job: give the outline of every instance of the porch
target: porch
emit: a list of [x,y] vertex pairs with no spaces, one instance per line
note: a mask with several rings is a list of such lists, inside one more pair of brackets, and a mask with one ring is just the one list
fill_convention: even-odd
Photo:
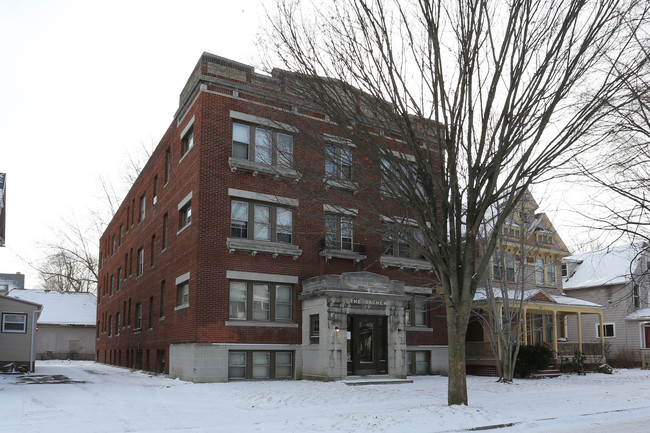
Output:
[[[563,295],[549,295],[540,290],[524,292],[524,304],[520,311],[523,318],[517,330],[515,324],[511,324],[511,332],[518,333],[521,345],[543,345],[551,349],[556,366],[560,367],[573,359],[576,352],[580,352],[587,357],[587,363],[605,363],[603,320],[603,306]],[[500,357],[501,349],[500,343],[491,329],[496,329],[493,323],[489,323],[485,313],[489,307],[485,299],[478,294],[478,299],[475,298],[474,308],[479,319],[474,322],[473,326],[481,329],[468,329],[468,338],[466,344],[466,361],[468,373],[485,375],[493,371],[494,375],[498,375],[497,353]],[[598,316],[600,331],[600,342],[583,342],[582,319],[585,314],[594,314]],[[569,317],[575,317],[577,324],[577,335],[568,336],[567,322]],[[503,301],[499,296],[494,296],[499,311],[503,311]],[[509,295],[508,300],[521,299],[521,291],[518,296],[514,293]],[[496,341],[496,347],[492,346],[491,341]],[[511,306],[518,302],[509,301]],[[500,321],[505,322],[505,318],[501,317]]]

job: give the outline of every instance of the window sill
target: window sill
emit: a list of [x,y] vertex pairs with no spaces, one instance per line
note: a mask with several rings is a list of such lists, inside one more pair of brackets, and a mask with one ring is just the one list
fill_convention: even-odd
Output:
[[416,271],[422,270],[425,271],[432,271],[433,269],[432,264],[425,260],[413,259],[400,257],[388,256],[385,255],[380,257],[380,261],[382,268],[391,267],[397,267],[400,269],[412,269]]
[[406,332],[433,332],[433,329],[428,327],[418,326],[405,326]]
[[184,231],[191,226],[191,223],[188,223],[177,231],[177,235],[178,235]]
[[248,171],[252,172],[253,176],[256,176],[261,173],[273,176],[275,179],[279,179],[280,177],[292,179],[297,182],[301,179],[301,174],[293,168],[277,166],[271,166],[253,161],[230,157],[229,158],[228,163],[232,172],[236,172],[237,170]]
[[185,304],[183,304],[175,307],[174,310],[177,311],[178,311],[189,308],[189,303]]
[[340,179],[324,178],[325,189],[336,188],[351,191],[355,194],[359,193],[358,192],[358,183],[352,181]]
[[367,258],[367,256],[363,254],[356,252],[345,250],[326,249],[319,252],[319,256],[325,257],[327,262],[333,258],[338,258],[352,260],[357,263]]
[[263,321],[229,320],[225,322],[225,326],[242,327],[255,327],[278,328],[298,328],[298,323],[283,322]]
[[231,254],[237,251],[249,251],[253,256],[259,253],[263,253],[272,254],[273,258],[275,258],[280,255],[285,256],[291,256],[295,261],[302,255],[302,250],[296,245],[265,241],[259,241],[246,239],[232,238],[227,238],[227,246]]
[[179,164],[183,161],[192,150],[195,147],[193,146],[187,150],[182,156],[179,160]]

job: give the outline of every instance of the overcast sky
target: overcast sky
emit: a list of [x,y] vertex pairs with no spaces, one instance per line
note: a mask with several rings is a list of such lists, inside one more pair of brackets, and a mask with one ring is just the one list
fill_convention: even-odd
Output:
[[39,261],[45,252],[38,245],[51,239],[53,228],[61,225],[61,218],[85,218],[87,208],[97,206],[101,196],[99,176],[117,176],[127,160],[128,153],[158,141],[169,125],[178,106],[178,97],[201,54],[205,51],[257,66],[259,57],[255,42],[264,13],[258,0],[214,1],[135,1],[66,1],[0,0],[0,172],[7,172],[7,215],[6,248],[0,248],[0,273],[26,272],[26,287],[31,288],[39,284],[38,275],[22,260]]
[[[178,97],[201,53],[205,51],[258,67],[260,55],[255,43],[265,18],[260,0],[208,1],[193,0],[175,1],[102,1],[0,0],[0,172],[7,172],[7,213],[6,248],[0,248],[0,273],[26,273],[26,288],[35,288],[40,282],[37,274],[27,263],[40,261],[46,253],[41,243],[53,241],[53,231],[66,218],[86,219],[89,208],[102,207],[100,176],[112,179],[117,186],[128,155],[158,142],[169,125],[178,106]],[[572,218],[554,218],[558,211],[568,208],[565,192],[572,187],[556,186],[550,199],[547,187],[536,188],[535,195],[568,244],[575,232],[567,226]]]

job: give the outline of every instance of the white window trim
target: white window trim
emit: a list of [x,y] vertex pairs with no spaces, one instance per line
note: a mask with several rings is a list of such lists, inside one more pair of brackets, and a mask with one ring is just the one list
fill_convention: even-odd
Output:
[[195,120],[195,116],[192,116],[188,123],[183,130],[180,135],[181,141],[193,126]]
[[186,204],[192,200],[193,192],[191,191],[187,196],[178,203],[178,210],[180,211]]
[[326,213],[337,214],[351,216],[357,216],[358,214],[358,209],[341,207],[340,206],[324,204],[323,207],[323,211]]
[[[616,336],[616,326],[615,322],[603,322],[603,332],[606,325],[612,325],[613,329],[613,336],[606,336],[605,334],[604,338],[615,338]],[[596,337],[600,339],[600,325],[599,323],[595,323],[596,333]]]
[[228,196],[233,197],[240,198],[249,200],[258,201],[294,207],[299,207],[299,200],[291,198],[284,197],[267,194],[258,193],[250,191],[228,188]]
[[175,281],[177,286],[180,284],[185,282],[189,280],[190,278],[190,272],[185,273],[177,277]]
[[326,142],[329,142],[335,144],[341,145],[345,145],[353,148],[357,146],[350,140],[346,138],[333,135],[329,134],[323,133],[323,137]]
[[288,124],[257,116],[235,111],[230,109],[230,118],[242,121],[272,128],[277,129],[288,131],[294,133],[298,133],[299,129],[294,126]]
[[396,157],[397,157],[410,162],[416,162],[416,159],[414,155],[408,154],[393,150],[389,151]]
[[[6,333],[17,333],[26,334],[28,327],[28,320],[27,313],[21,312],[1,312],[2,317],[1,332]],[[5,329],[5,315],[19,315],[24,317],[23,326],[24,324],[24,330],[15,330]],[[16,322],[11,322],[14,323]]]
[[274,283],[294,284],[298,284],[299,280],[298,276],[285,275],[260,273],[228,270],[226,274],[227,279],[241,280],[254,281],[260,281]]

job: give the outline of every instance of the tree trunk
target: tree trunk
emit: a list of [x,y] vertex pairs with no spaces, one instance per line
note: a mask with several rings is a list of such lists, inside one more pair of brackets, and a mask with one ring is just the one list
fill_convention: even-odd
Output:
[[[465,344],[469,314],[468,308],[462,308],[461,311],[447,306],[448,328],[448,354],[449,360],[448,393],[448,405],[468,405],[468,397],[467,393]],[[467,313],[462,312],[467,309]],[[454,320],[449,318],[456,318]]]

